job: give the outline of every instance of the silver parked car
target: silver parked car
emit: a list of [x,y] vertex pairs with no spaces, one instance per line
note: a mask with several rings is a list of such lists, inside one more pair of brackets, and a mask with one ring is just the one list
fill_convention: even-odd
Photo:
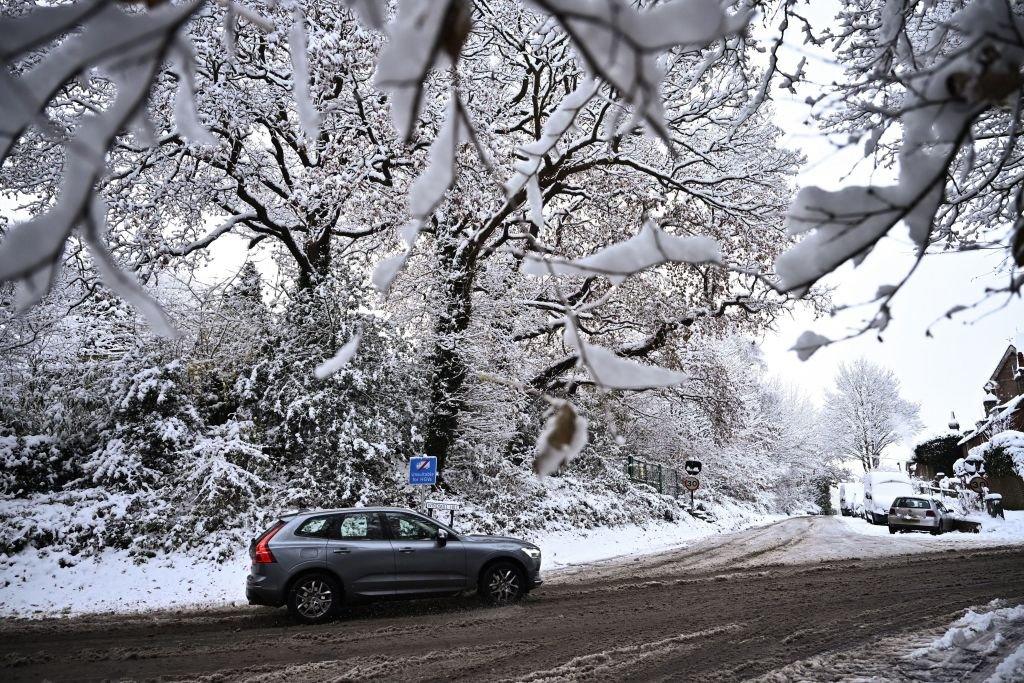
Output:
[[954,530],[956,522],[951,512],[940,502],[930,498],[903,496],[895,499],[888,513],[888,527],[891,534],[904,531],[926,531],[934,535]]
[[345,603],[364,600],[442,596],[476,590],[485,602],[496,605],[517,602],[531,589],[541,584],[541,551],[536,545],[514,538],[460,534],[433,519],[404,508],[351,508],[286,515],[250,544],[251,570],[245,591],[250,604],[286,607],[299,622],[316,623],[331,619]]

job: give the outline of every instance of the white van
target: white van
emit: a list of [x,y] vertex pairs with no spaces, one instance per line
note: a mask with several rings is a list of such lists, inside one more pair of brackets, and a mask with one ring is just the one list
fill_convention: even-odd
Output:
[[861,482],[841,482],[839,485],[839,496],[840,500],[839,505],[841,516],[856,516],[858,513],[858,509],[863,499],[863,486]]
[[863,476],[864,506],[864,517],[869,523],[883,525],[887,524],[889,510],[896,498],[903,496],[915,496],[915,490],[908,475],[900,471],[869,471]]

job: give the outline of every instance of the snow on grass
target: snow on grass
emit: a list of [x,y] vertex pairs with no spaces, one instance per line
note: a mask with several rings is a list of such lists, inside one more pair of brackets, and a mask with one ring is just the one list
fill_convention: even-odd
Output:
[[[127,612],[209,605],[226,606],[245,603],[245,580],[249,567],[249,556],[244,552],[233,560],[220,564],[186,554],[159,556],[139,565],[124,551],[107,551],[91,558],[75,559],[63,552],[29,551],[0,561],[0,616],[45,617],[112,611]],[[73,566],[64,566],[70,561],[76,562]]]

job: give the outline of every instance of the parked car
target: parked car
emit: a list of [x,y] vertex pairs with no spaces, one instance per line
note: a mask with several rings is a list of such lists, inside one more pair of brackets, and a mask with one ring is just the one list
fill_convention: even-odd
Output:
[[517,602],[540,583],[541,550],[535,545],[515,538],[459,534],[444,524],[406,508],[350,508],[285,515],[250,544],[251,571],[247,579],[246,594],[250,604],[287,607],[294,618],[303,623],[318,623],[334,617],[344,604],[364,600],[455,595],[474,589],[488,604],[499,605]]
[[895,499],[901,496],[911,496],[916,492],[908,475],[899,471],[884,471],[874,470],[865,473],[863,477],[863,516],[871,524],[883,525],[887,523],[887,514]]
[[888,514],[888,527],[891,534],[908,531],[924,531],[937,535],[946,531],[953,531],[956,527],[956,520],[952,513],[940,502],[930,498],[905,496],[896,498]]

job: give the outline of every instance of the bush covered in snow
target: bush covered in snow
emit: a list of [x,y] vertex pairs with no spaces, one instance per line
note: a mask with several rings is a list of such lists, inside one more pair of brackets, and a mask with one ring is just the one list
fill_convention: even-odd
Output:
[[992,476],[1005,476],[1013,474],[1024,478],[1024,432],[1013,430],[1007,430],[996,434],[987,442],[971,449],[970,454],[984,456],[986,472]]

